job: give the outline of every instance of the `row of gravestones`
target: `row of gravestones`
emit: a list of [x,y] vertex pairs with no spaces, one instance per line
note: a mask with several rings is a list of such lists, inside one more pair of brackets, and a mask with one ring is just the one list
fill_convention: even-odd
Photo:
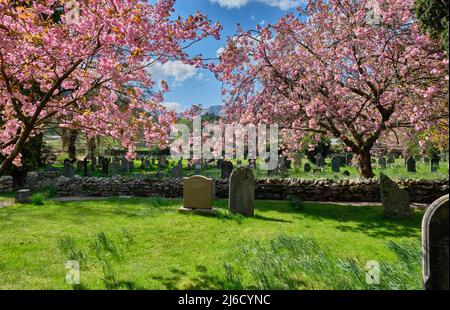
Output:
[[[248,217],[254,217],[255,178],[251,167],[239,167],[233,170],[229,178],[229,202],[228,204],[229,212],[233,214],[239,214]],[[179,212],[191,212],[214,213],[213,202],[215,194],[214,181],[211,179],[199,175],[184,179],[183,190],[183,206]]]

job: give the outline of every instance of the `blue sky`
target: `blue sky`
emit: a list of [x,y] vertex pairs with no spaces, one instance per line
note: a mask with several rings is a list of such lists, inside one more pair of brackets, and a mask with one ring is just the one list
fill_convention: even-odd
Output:
[[[216,57],[218,50],[225,45],[227,36],[233,35],[236,31],[236,26],[239,22],[245,29],[254,29],[257,24],[267,25],[274,22],[288,11],[294,9],[302,0],[176,0],[176,14],[185,17],[198,11],[208,16],[212,21],[221,23],[223,27],[222,36],[220,41],[209,39],[198,43],[188,51],[191,55],[202,54],[204,58]],[[215,80],[214,75],[203,69],[197,70],[181,63],[171,62],[161,66],[151,69],[156,78],[163,78],[168,82],[171,88],[171,92],[165,96],[167,106],[174,107],[178,111],[188,108],[194,104],[200,104],[205,107],[222,104],[220,92],[221,84]]]

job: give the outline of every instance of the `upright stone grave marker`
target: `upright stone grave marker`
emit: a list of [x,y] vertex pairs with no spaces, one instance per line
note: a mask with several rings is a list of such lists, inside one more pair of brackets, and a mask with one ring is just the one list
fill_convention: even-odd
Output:
[[201,163],[197,163],[195,166],[195,174],[197,175],[201,175],[202,171],[202,165]]
[[405,190],[398,187],[396,183],[387,176],[381,172],[380,177],[380,181],[381,199],[383,204],[385,217],[391,219],[407,219],[411,218],[410,197],[409,193]]
[[254,206],[255,184],[255,179],[251,169],[247,167],[242,167],[234,170],[230,178],[229,187],[229,209],[230,213],[235,214],[239,214],[248,217],[254,217]]
[[310,173],[312,169],[311,164],[307,163],[304,165],[304,172],[309,173]]
[[322,154],[320,153],[318,153],[315,157],[316,161],[316,165],[320,168],[323,169],[325,166],[325,160]]
[[109,169],[110,162],[108,158],[103,158],[101,163],[102,165],[102,174],[106,176],[109,175],[110,172]]
[[195,176],[193,177],[184,179],[183,196],[183,206],[180,210],[180,212],[198,211],[203,212],[213,212],[213,206],[212,206],[214,195],[214,181],[205,177],[201,176]]
[[180,169],[180,165],[179,167],[178,165],[174,167],[171,172],[171,177],[174,178],[179,178],[183,177],[183,171],[181,167]]
[[407,171],[412,173],[416,173],[417,172],[416,167],[416,160],[411,156],[407,159],[406,163]]
[[293,160],[294,168],[296,172],[300,170],[302,165],[302,157],[300,153],[296,153],[294,154],[293,155]]
[[426,290],[449,290],[449,195],[445,195],[433,203],[427,210],[424,216],[422,224],[422,237],[423,259],[423,272],[424,286]]
[[231,162],[227,161],[223,161],[221,167],[221,178],[224,179],[229,179],[234,168],[233,164]]
[[72,178],[74,177],[74,170],[70,160],[69,159],[65,159],[64,161],[64,165],[63,174],[65,177]]
[[336,173],[340,173],[341,161],[341,160],[339,156],[333,156],[331,160],[331,167],[332,171]]
[[440,159],[438,155],[434,155],[431,159],[430,164],[431,172],[433,173],[438,172],[440,165]]
[[390,155],[387,160],[387,164],[390,165],[395,164],[395,157],[391,155]]

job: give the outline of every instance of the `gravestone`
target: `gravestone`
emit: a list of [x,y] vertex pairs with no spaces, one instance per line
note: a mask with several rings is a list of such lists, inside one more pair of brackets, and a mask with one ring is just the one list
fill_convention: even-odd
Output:
[[300,169],[301,169],[302,163],[302,158],[301,154],[297,153],[296,153],[294,154],[293,155],[293,160],[294,168],[296,172]]
[[65,159],[64,161],[64,165],[63,174],[65,177],[72,178],[74,177],[74,170],[70,160],[69,159]]
[[312,168],[310,164],[308,163],[307,162],[304,166],[304,172],[309,173],[311,172]]
[[248,217],[254,217],[254,207],[255,185],[255,179],[253,173],[250,169],[246,167],[242,167],[234,170],[230,178],[229,187],[229,212],[233,214],[239,214]]
[[325,166],[325,160],[321,153],[318,153],[315,157],[316,161],[316,165],[320,168],[323,169]]
[[233,164],[231,162],[227,161],[223,161],[221,167],[221,177],[222,179],[226,179],[230,178],[232,172],[234,168]]
[[121,171],[127,173],[129,173],[131,170],[131,165],[129,161],[124,157],[122,157],[121,160]]
[[183,171],[181,167],[180,169],[180,165],[179,167],[178,165],[174,167],[171,172],[171,177],[174,178],[179,178],[183,177]]
[[446,195],[433,203],[427,210],[424,216],[422,224],[422,237],[423,259],[423,272],[424,286],[426,290],[449,290],[449,195]]
[[332,171],[336,173],[340,173],[341,162],[341,158],[337,156],[333,156],[331,160],[331,167]]
[[116,175],[120,170],[120,164],[118,162],[114,161],[113,162],[111,165],[110,172],[111,175]]
[[103,163],[103,161],[104,157],[102,156],[98,156],[97,164],[98,168],[100,168],[101,170]]
[[410,200],[410,196],[408,192],[404,189],[400,189],[396,183],[387,176],[381,172],[380,177],[380,183],[381,199],[383,204],[384,212],[385,217],[391,219],[409,219],[411,216]]
[[387,163],[390,165],[395,164],[395,157],[391,155],[390,155],[387,160]]
[[433,173],[438,172],[440,165],[439,158],[432,158],[430,162],[430,167],[431,173]]
[[417,172],[416,167],[416,160],[411,156],[407,159],[406,163],[407,171],[412,173],[416,173]]
[[383,170],[387,168],[387,161],[385,157],[381,157],[378,159],[378,163],[381,169]]
[[77,163],[76,170],[77,174],[82,174],[83,172],[83,168],[84,166],[83,161],[77,161]]
[[203,210],[212,212],[213,208],[212,203],[213,203],[214,191],[214,184],[213,180],[207,178],[202,176],[195,176],[184,179],[183,196],[183,208],[179,211],[198,210]]
[[202,171],[202,167],[201,163],[197,163],[195,166],[195,174],[197,175],[201,175]]
[[167,160],[165,156],[163,155],[159,157],[159,161],[158,161],[160,166],[164,168],[167,166]]
[[24,189],[17,191],[15,197],[15,203],[27,204],[32,202],[32,193],[30,189]]
[[109,159],[105,158],[103,158],[101,163],[102,167],[102,171],[101,171],[103,175],[109,175],[109,163],[110,165]]

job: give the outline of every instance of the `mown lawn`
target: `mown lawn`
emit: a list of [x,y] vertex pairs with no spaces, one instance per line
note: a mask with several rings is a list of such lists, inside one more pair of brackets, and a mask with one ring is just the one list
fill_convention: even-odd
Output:
[[[256,206],[256,217],[250,219],[227,215],[225,200],[218,200],[213,203],[220,211],[214,216],[178,214],[181,200],[125,198],[72,202],[46,201],[44,206],[18,205],[0,209],[0,289],[73,289],[65,281],[67,270],[65,266],[66,261],[76,259],[81,263],[81,286],[75,288],[88,289],[120,288],[125,289],[211,289],[234,288],[284,288],[307,289],[337,288],[324,277],[339,279],[339,273],[351,272],[346,269],[335,269],[333,263],[348,258],[364,269],[367,261],[374,260],[387,264],[394,270],[401,262],[390,244],[412,244],[417,253],[420,246],[420,224],[423,213],[415,210],[413,219],[408,221],[384,220],[381,207],[363,207],[317,204],[294,204],[287,202],[257,201]],[[302,250],[309,263],[314,253],[322,258],[332,256],[332,270],[322,268],[323,277],[310,276],[307,269],[297,270],[296,266],[301,265],[303,260],[292,267],[282,261],[294,262]],[[276,272],[264,261],[273,259],[279,274],[271,280],[248,267],[252,253],[257,255],[255,264],[270,273]],[[407,271],[408,280],[407,289],[420,289],[420,268]],[[416,253],[412,255],[414,267],[420,266],[420,258]],[[368,288],[352,284],[351,288]],[[282,253],[280,249],[287,249],[288,255]],[[365,281],[361,274],[357,281]],[[318,266],[314,257],[314,269]],[[290,273],[296,273],[291,277],[286,276]],[[316,246],[322,250],[316,252]],[[309,244],[307,249],[303,244]]]

